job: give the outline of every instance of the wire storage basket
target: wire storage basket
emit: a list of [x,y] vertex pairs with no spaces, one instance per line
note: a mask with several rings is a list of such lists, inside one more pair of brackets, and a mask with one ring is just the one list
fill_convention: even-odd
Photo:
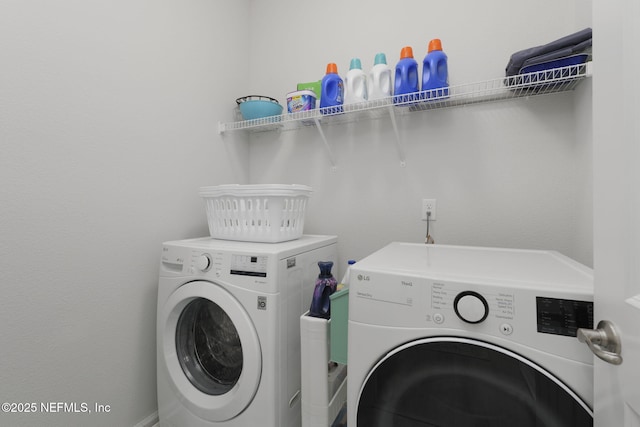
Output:
[[312,191],[311,187],[300,185],[284,185],[276,184],[248,185],[232,184],[206,187],[201,187],[199,193],[204,200],[210,234],[213,238],[229,240],[256,242],[268,242],[273,243],[299,239],[303,233],[306,205]]

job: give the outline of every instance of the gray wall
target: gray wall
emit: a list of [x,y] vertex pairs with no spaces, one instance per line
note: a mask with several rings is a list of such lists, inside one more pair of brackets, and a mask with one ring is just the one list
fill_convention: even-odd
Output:
[[0,147],[0,264],[2,293],[0,304],[0,395],[2,402],[69,402],[111,405],[109,414],[0,414],[0,426],[132,426],[156,410],[155,379],[155,319],[159,258],[162,241],[207,234],[203,208],[197,194],[199,185],[247,181],[246,146],[225,143],[217,136],[217,121],[231,120],[234,101],[248,80],[248,34],[238,30],[248,15],[248,1],[124,1],[94,2],[66,0],[56,1],[3,1],[0,6]]
[[359,56],[368,71],[376,52],[386,52],[390,65],[396,64],[401,46],[411,45],[420,61],[430,38],[439,37],[449,58],[451,84],[462,84],[500,77],[511,52],[545,42],[590,25],[590,1],[528,3],[499,0],[484,2],[341,2],[330,0],[315,4],[290,0],[93,2],[27,0],[0,4],[0,82],[0,267],[3,291],[0,300],[0,397],[9,402],[82,402],[111,405],[110,414],[0,414],[0,424],[14,426],[133,425],[155,411],[155,325],[158,258],[161,241],[206,235],[207,229],[197,187],[232,182],[311,184],[315,189],[307,216],[307,232],[339,235],[341,259],[360,258],[392,240],[423,241],[426,224],[419,219],[420,198],[438,199],[438,219],[432,230],[437,243],[556,249],[587,264],[592,264],[591,208],[591,82],[584,82],[575,93],[410,115],[399,119],[407,166],[401,168],[388,119],[347,124],[326,129],[339,166],[333,171],[315,130],[253,135],[217,135],[217,122],[233,121],[234,98],[255,92],[276,97],[282,102],[297,82],[321,79],[327,62],[336,62],[344,75],[351,57]]
[[[322,142],[314,128],[292,131],[252,134],[250,148],[250,181],[255,182],[291,182],[311,185],[315,190],[307,217],[307,231],[336,234],[340,237],[340,273],[348,258],[360,258],[393,240],[423,242],[427,224],[420,219],[421,198],[437,198],[437,219],[431,230],[436,243],[557,250],[586,264],[592,265],[591,162],[591,80],[585,81],[572,93],[411,114],[399,118],[401,139],[406,157],[406,167],[401,167],[390,119],[364,120],[324,129],[336,158],[337,169],[333,171]],[[422,63],[430,38],[440,38],[449,59],[449,79],[452,86],[500,78],[511,53],[550,41],[590,25],[590,1],[556,2],[546,0],[530,8],[527,3],[499,0],[468,2],[372,1],[365,5],[331,0],[314,9],[295,1],[265,0],[253,3],[253,32],[270,36],[252,37],[252,89],[286,101],[286,93],[295,89],[296,83],[321,79],[327,62],[337,62],[340,75],[346,74],[351,57],[359,57],[368,72],[377,52],[385,52],[390,66],[395,66],[402,46],[412,46],[416,59]],[[305,38],[290,31],[294,23],[311,20],[314,30]],[[284,25],[272,26],[271,21],[286,18]],[[276,49],[273,40],[283,41]]]

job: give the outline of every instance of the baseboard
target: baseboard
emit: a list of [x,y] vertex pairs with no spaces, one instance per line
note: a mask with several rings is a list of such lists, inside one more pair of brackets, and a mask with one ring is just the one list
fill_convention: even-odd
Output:
[[133,426],[136,427],[158,427],[159,423],[159,419],[157,410],[155,412],[149,415],[142,420]]

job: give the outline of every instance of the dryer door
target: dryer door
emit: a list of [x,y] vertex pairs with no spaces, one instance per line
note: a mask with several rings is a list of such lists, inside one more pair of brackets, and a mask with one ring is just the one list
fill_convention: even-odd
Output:
[[183,404],[192,412],[208,421],[223,421],[233,418],[244,410],[252,400],[257,390],[261,374],[261,351],[257,333],[250,317],[240,303],[228,292],[212,282],[195,281],[183,285],[172,294],[163,308],[164,329],[162,346],[167,369]]
[[484,342],[469,339],[448,337],[423,339],[403,345],[388,354],[376,365],[367,378],[360,392],[357,409],[357,426],[378,427],[415,427],[419,426],[456,427],[584,427],[593,425],[592,411],[577,395],[548,372],[524,358],[507,350]]

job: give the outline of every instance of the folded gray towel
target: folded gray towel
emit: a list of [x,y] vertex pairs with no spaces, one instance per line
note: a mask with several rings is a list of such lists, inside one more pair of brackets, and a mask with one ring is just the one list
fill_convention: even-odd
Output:
[[530,58],[523,62],[521,70],[531,66],[541,64],[559,59],[566,58],[576,54],[590,52],[592,44],[592,38],[585,41],[574,46],[561,49],[542,55]]
[[590,48],[592,43],[592,28],[587,28],[578,32],[569,35],[544,45],[522,50],[512,54],[506,68],[506,76],[516,75],[525,66],[541,63],[560,58],[584,51]]

